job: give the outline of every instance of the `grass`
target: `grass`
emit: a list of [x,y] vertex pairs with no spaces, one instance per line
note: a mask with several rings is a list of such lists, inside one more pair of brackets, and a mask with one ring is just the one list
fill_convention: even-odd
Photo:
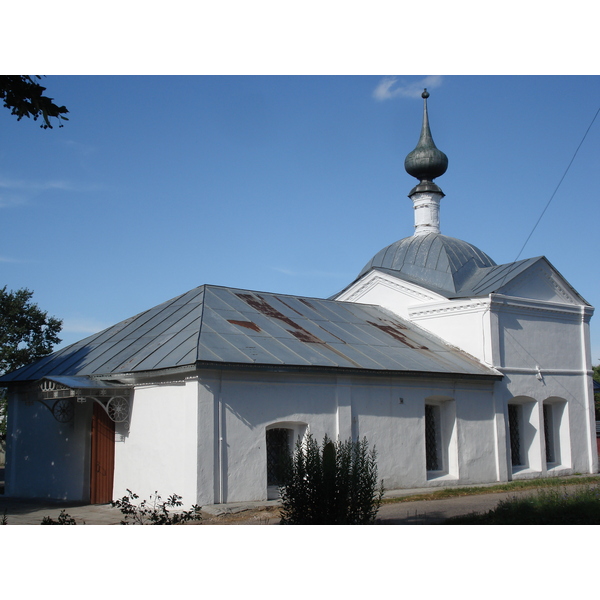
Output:
[[438,500],[455,497],[531,490],[535,492],[520,498],[516,497],[499,502],[496,508],[486,513],[474,513],[447,519],[443,524],[454,525],[591,525],[600,524],[600,476],[579,476],[532,479],[508,482],[491,486],[447,488],[428,493],[398,498],[386,498],[383,503],[406,502],[425,500]]
[[417,495],[405,496],[397,498],[388,498],[383,500],[383,504],[402,502],[407,502],[427,500],[438,500],[455,497],[488,494],[535,489],[553,488],[569,486],[573,485],[600,484],[600,476],[594,476],[589,477],[579,476],[573,476],[564,478],[557,477],[521,480],[508,482],[490,486],[477,486],[467,487],[447,488]]
[[444,524],[472,525],[600,525],[600,484],[590,485],[569,490],[567,486],[560,488],[540,488],[536,494],[522,498],[517,498],[501,501],[495,509],[482,514],[472,514],[448,519]]

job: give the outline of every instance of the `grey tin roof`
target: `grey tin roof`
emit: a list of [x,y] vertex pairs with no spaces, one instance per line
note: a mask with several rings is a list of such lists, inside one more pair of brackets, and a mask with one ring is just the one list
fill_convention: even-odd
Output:
[[0,378],[1,383],[38,380],[44,377],[83,376],[107,377],[185,367],[232,365],[274,367],[352,369],[387,372],[471,376],[498,376],[497,372],[488,368],[469,355],[444,343],[441,339],[377,306],[235,289],[206,285],[190,291]]
[[[588,304],[545,257],[541,256],[504,264],[498,265],[487,255],[470,243],[434,233],[405,238],[390,245],[378,252],[362,270],[353,284],[370,271],[380,271],[401,279],[421,286],[449,299],[455,299],[486,296],[500,291],[517,277],[538,263],[544,262],[562,278],[572,293],[584,303]],[[347,287],[331,298],[338,297]]]
[[454,294],[473,273],[479,269],[497,265],[488,255],[469,243],[440,234],[430,233],[425,235],[413,236],[402,239],[384,248],[375,255],[360,272],[358,278],[373,269],[388,270],[430,289],[446,296]]

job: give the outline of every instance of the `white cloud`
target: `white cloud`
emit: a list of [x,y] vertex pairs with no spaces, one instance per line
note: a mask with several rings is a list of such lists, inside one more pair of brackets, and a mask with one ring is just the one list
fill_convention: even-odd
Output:
[[56,189],[66,191],[84,191],[96,188],[93,186],[82,186],[65,181],[60,180],[50,181],[40,183],[20,180],[9,180],[4,178],[0,178],[0,188],[12,190],[31,191],[37,192]]
[[75,150],[80,154],[89,154],[95,152],[95,147],[77,141],[71,140],[63,140],[62,143],[66,146]]
[[420,80],[408,83],[403,81],[399,81],[397,77],[384,77],[373,92],[373,98],[381,101],[391,99],[397,97],[406,97],[415,98],[420,96],[424,88],[432,89],[438,87],[442,84],[442,76],[428,76]]
[[6,194],[0,193],[0,208],[7,208],[19,206],[27,204],[27,199],[22,196],[17,195],[13,194]]
[[31,196],[51,190],[82,193],[91,192],[101,189],[101,186],[94,184],[80,184],[62,180],[54,180],[43,182],[39,182],[10,179],[0,176],[0,208],[5,208],[18,206],[27,204]]
[[[0,263],[20,263],[27,262],[22,260],[4,256],[0,256]],[[2,206],[1,203],[0,206]]]

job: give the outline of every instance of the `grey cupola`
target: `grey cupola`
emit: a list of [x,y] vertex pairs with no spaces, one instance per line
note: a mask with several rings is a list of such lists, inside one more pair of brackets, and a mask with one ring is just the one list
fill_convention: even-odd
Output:
[[448,164],[448,157],[436,147],[430,131],[427,107],[428,92],[426,88],[422,94],[424,101],[423,123],[417,147],[405,158],[405,170],[420,181],[409,193],[414,209],[414,234],[382,249],[364,266],[358,278],[373,270],[379,270],[420,285],[447,297],[457,297],[473,277],[496,264],[489,256],[471,244],[461,240],[442,235],[440,231],[439,204],[445,193],[432,181],[446,172]]

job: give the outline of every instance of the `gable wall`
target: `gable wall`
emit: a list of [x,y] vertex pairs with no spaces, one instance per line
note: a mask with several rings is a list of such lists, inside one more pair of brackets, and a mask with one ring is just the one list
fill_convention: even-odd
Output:
[[581,305],[582,301],[577,296],[566,281],[546,260],[542,259],[520,274],[503,286],[499,288],[498,292],[512,297],[525,298],[561,304],[576,305]]
[[494,353],[494,362],[497,366],[508,367],[546,368],[551,369],[580,369],[587,370],[585,351],[582,338],[582,327],[591,315],[590,311],[578,306],[561,305],[554,303],[521,299],[496,294],[492,296],[492,309],[497,321],[497,346]]
[[379,305],[404,318],[408,318],[409,307],[418,304],[445,300],[444,297],[416,285],[377,271],[372,271],[366,275],[338,296],[335,300]]

